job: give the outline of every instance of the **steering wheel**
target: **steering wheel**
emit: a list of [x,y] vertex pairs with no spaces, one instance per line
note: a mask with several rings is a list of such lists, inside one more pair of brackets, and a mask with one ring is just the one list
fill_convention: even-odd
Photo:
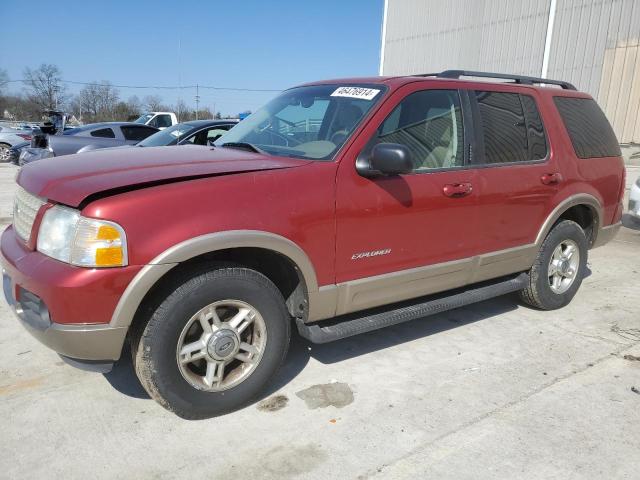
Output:
[[332,134],[329,141],[335,145],[337,145],[342,142],[336,141],[336,137],[340,135],[344,136],[344,139],[341,140],[344,141],[348,135],[350,130],[344,129],[336,131]]
[[280,138],[285,141],[285,146],[290,147],[299,145],[303,143],[303,142],[296,139],[283,134],[275,130],[270,128],[272,125],[271,117],[266,124],[262,127],[257,126],[254,130],[256,133],[261,134],[265,133],[273,135]]

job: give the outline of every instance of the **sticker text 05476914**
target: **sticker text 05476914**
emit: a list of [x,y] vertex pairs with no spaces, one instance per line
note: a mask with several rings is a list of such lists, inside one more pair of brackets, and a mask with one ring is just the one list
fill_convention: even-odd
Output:
[[343,86],[337,88],[330,96],[337,97],[345,97],[363,99],[368,100],[372,100],[380,91],[379,89],[351,86]]

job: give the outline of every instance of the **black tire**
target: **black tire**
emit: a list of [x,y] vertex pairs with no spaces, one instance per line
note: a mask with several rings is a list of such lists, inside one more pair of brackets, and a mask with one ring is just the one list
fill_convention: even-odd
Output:
[[[563,220],[556,223],[545,239],[539,251],[535,261],[529,273],[529,286],[520,291],[520,297],[523,302],[531,306],[544,310],[558,309],[568,305],[579,289],[586,270],[588,251],[588,243],[583,229],[576,223],[569,220]],[[577,245],[579,254],[578,270],[570,287],[564,292],[559,294],[553,291],[549,282],[549,264],[555,248],[566,240],[572,240]]]
[[[256,271],[244,268],[223,266],[204,271],[195,271],[175,283],[175,289],[149,314],[147,323],[142,322],[134,331],[131,342],[133,361],[137,376],[150,396],[164,407],[185,419],[197,419],[213,417],[236,410],[254,401],[281,365],[287,353],[290,337],[290,317],[281,293],[269,279]],[[190,318],[201,309],[215,302],[229,299],[239,300],[251,305],[260,313],[266,326],[267,338],[262,358],[251,374],[239,384],[223,391],[213,392],[199,390],[186,381],[178,367],[176,351],[180,334]]]
[[9,162],[9,150],[11,149],[11,145],[4,143],[0,143],[0,163],[4,163]]

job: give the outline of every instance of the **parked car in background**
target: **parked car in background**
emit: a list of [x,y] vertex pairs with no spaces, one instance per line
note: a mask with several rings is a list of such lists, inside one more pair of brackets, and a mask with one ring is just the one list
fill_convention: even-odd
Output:
[[231,120],[199,120],[180,123],[158,132],[148,137],[134,146],[143,147],[182,145],[188,144],[201,145],[208,145],[214,142],[239,122],[232,118]]
[[9,161],[9,150],[15,145],[27,141],[31,141],[32,137],[32,130],[11,128],[0,126],[0,162],[5,162]]
[[157,128],[130,122],[105,122],[86,125],[66,131],[61,135],[47,135],[44,148],[28,148],[21,154],[20,163],[25,164],[34,161],[55,156],[60,156],[128,144],[133,145],[159,131]]
[[25,149],[30,147],[31,143],[30,141],[26,141],[17,144],[10,148],[8,152],[7,159],[6,161],[13,164],[17,166],[19,165],[19,159],[21,154]]
[[146,112],[133,122],[137,123],[152,126],[161,129],[167,128],[178,123],[178,120],[176,114],[172,112]]
[[632,186],[630,191],[629,202],[629,214],[635,218],[635,219],[640,220],[640,177],[639,177]]

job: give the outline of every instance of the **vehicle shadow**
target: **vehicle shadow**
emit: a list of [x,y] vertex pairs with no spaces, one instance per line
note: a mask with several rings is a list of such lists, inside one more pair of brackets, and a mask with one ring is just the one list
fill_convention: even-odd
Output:
[[406,343],[483,320],[518,309],[519,305],[515,294],[511,294],[433,315],[352,337],[325,344],[312,344],[307,342],[310,356],[324,364],[331,364]]
[[314,344],[303,338],[295,332],[292,336],[290,351],[282,368],[275,379],[261,397],[261,399],[273,394],[286,385],[302,371],[311,357],[323,364],[329,365],[409,342],[515,310],[520,307],[515,293],[482,302],[437,314],[325,344]]
[[[325,344],[314,344],[299,336],[294,326],[288,354],[283,365],[274,379],[256,401],[262,400],[277,392],[298,376],[308,363],[311,357],[323,364],[329,365],[416,340],[425,337],[483,320],[518,309],[519,305],[515,293],[482,302],[367,333]],[[121,359],[116,362],[111,372],[104,374],[105,378],[113,388],[121,393],[134,398],[150,399],[135,374],[128,347],[125,347]]]
[[113,368],[110,372],[103,374],[105,378],[114,389],[128,396],[135,398],[151,399],[142,386],[135,373],[132,362],[131,353],[128,343],[126,341],[120,359],[115,363]]

